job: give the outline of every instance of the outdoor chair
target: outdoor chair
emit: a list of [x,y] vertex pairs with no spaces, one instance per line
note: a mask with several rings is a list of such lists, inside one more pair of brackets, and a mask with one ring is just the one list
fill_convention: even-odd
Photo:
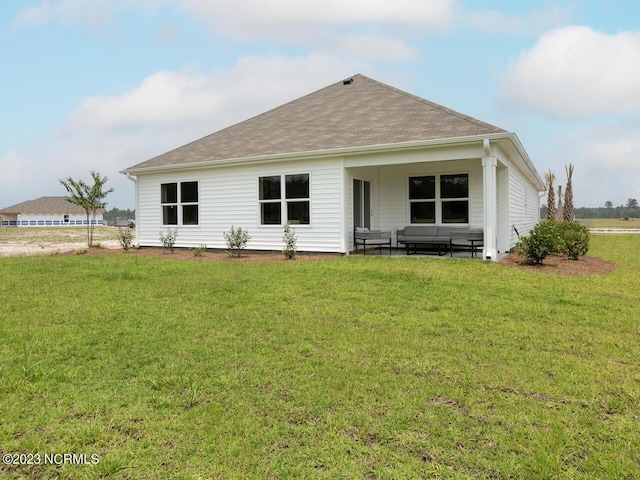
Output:
[[354,247],[357,254],[358,250],[358,245],[363,245],[363,255],[366,255],[366,250],[368,246],[378,247],[382,254],[382,247],[389,247],[389,255],[391,255],[391,231],[371,230],[364,228],[356,228],[354,232]]
[[452,228],[450,232],[450,247],[451,257],[453,257],[453,249],[455,248],[465,250],[469,250],[471,253],[471,257],[475,257],[476,252],[480,251],[484,246],[484,233],[482,229],[476,229],[462,228],[460,229]]

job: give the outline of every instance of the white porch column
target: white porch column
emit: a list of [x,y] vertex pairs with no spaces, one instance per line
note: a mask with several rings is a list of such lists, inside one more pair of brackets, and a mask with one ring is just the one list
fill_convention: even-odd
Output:
[[139,192],[138,177],[127,173],[127,178],[133,182],[135,187],[134,188],[135,201],[134,205],[135,211],[135,228],[136,236],[134,239],[134,245],[139,246],[140,238],[140,217],[141,213],[139,206]]
[[483,177],[484,229],[484,238],[483,259],[488,260],[497,261],[497,158],[491,155],[491,149],[489,140],[485,138],[484,143],[485,156],[482,160],[483,172]]

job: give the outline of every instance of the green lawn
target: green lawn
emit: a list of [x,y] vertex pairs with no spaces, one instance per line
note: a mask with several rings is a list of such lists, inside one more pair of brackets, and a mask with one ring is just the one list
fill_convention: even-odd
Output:
[[629,220],[625,221],[617,218],[613,219],[606,219],[602,218],[600,219],[577,219],[578,222],[588,228],[604,228],[627,229],[636,229],[640,228],[640,220],[636,219]]
[[98,464],[0,465],[2,478],[244,479],[309,478],[638,478],[640,474],[640,254],[640,235],[593,237],[592,253],[619,264],[612,274],[600,277],[572,278],[522,271],[474,260],[354,256],[315,262],[249,263],[185,261],[131,255],[0,258],[0,443],[3,453],[49,454],[98,455]]

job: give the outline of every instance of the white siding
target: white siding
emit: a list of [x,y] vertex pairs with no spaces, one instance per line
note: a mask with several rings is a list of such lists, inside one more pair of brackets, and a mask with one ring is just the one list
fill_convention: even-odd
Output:
[[378,221],[381,229],[402,228],[410,223],[408,193],[408,180],[409,176],[465,173],[469,174],[469,225],[474,226],[482,226],[483,222],[482,172],[481,159],[443,162],[432,162],[419,164],[399,165],[380,167],[379,180],[379,216]]
[[511,247],[515,246],[518,239],[516,234],[512,227],[514,224],[521,236],[526,236],[533,227],[537,224],[539,217],[539,198],[537,190],[528,182],[525,176],[516,168],[512,166],[509,170],[509,201],[510,209],[509,213],[510,237],[510,241]]
[[[371,182],[371,228],[395,231],[409,224],[408,177],[418,175],[469,174],[469,226],[482,227],[484,222],[483,171],[482,163],[483,147],[479,144],[365,154],[317,159],[263,163],[144,174],[137,176],[137,212],[138,238],[141,246],[160,246],[159,234],[169,228],[161,224],[160,184],[165,183],[199,181],[199,226],[178,226],[177,247],[192,247],[205,244],[210,248],[226,248],[223,235],[232,225],[246,229],[252,237],[248,245],[250,249],[280,251],[283,246],[283,226],[261,226],[258,193],[258,177],[264,176],[308,173],[310,177],[310,225],[295,225],[299,251],[338,252],[346,253],[351,250],[353,227],[353,178]],[[524,235],[537,223],[539,198],[536,190],[503,151],[499,150],[500,165],[498,175],[498,240],[501,250],[515,245],[517,239],[512,224]]]
[[[482,227],[483,223],[483,185],[481,159],[473,160],[457,160],[442,162],[430,162],[384,165],[372,167],[364,167],[348,168],[346,207],[348,222],[348,233],[349,245],[352,246],[353,216],[353,178],[371,181],[371,225],[373,229],[389,230],[394,232],[409,224],[410,220],[408,192],[408,180],[410,176],[467,173],[469,177],[469,206],[470,226]],[[402,161],[398,157],[395,161]]]
[[283,226],[260,226],[260,212],[258,198],[258,176],[308,173],[310,177],[310,225],[294,225],[298,237],[297,246],[300,251],[340,252],[342,248],[341,201],[342,170],[340,158],[301,162],[291,161],[248,166],[241,166],[145,174],[138,177],[138,237],[141,246],[160,246],[159,234],[169,228],[162,225],[160,198],[160,187],[161,183],[199,181],[199,225],[178,226],[177,247],[192,247],[205,244],[210,248],[226,248],[223,235],[233,225],[247,230],[252,237],[246,248],[260,250],[282,250]]

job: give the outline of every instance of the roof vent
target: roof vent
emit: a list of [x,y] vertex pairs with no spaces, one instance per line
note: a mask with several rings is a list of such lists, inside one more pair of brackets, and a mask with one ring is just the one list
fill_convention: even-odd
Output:
[[353,78],[348,78],[350,79],[343,80],[343,85],[349,85],[349,84],[353,83]]

